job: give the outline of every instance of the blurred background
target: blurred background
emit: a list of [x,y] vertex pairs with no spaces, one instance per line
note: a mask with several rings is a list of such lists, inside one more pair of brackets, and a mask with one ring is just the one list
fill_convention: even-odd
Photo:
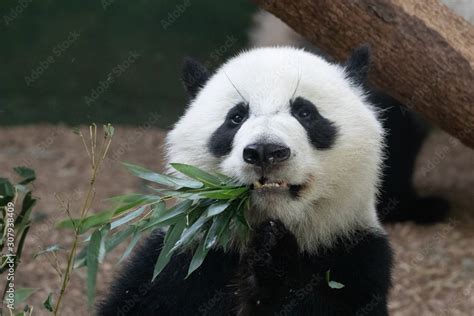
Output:
[[[72,133],[72,125],[86,131],[90,123],[111,123],[117,128],[109,156],[99,177],[93,211],[103,210],[109,205],[103,199],[115,195],[143,191],[146,185],[123,170],[120,161],[129,161],[158,171],[163,168],[162,146],[166,131],[182,113],[187,101],[180,79],[182,58],[191,55],[213,69],[240,51],[253,46],[280,45],[288,44],[314,48],[276,18],[259,10],[254,3],[244,0],[227,1],[195,0],[162,1],[84,0],[57,1],[3,0],[0,8],[0,177],[17,179],[11,168],[22,165],[32,168],[38,173],[32,194],[39,199],[32,217],[33,225],[26,243],[24,258],[17,273],[17,286],[39,289],[26,301],[35,308],[35,315],[49,314],[41,305],[49,293],[58,293],[59,281],[50,259],[44,257],[34,258],[34,254],[52,244],[72,242],[70,233],[55,228],[55,221],[66,216],[58,201],[58,196],[69,202],[74,212],[80,207],[90,177],[87,156],[77,135]],[[414,181],[421,194],[436,194],[448,198],[453,206],[449,221],[431,226],[418,226],[411,223],[386,225],[396,253],[396,263],[390,309],[392,315],[474,315],[474,153],[455,139],[435,128],[420,153]],[[91,315],[86,303],[84,272],[80,270],[74,277],[64,303],[63,315]],[[116,262],[124,249],[120,248],[105,260],[99,275],[98,294],[102,296],[118,267]],[[470,22],[474,23],[474,0],[442,0]]]
[[154,113],[159,116],[156,126],[167,127],[173,123],[182,111],[186,101],[184,91],[180,82],[181,63],[184,56],[192,56],[215,67],[247,45],[247,34],[256,5],[244,0],[221,2],[208,0],[156,1],[141,0],[134,2],[119,0],[52,1],[9,0],[2,2],[0,14],[2,21],[0,28],[2,43],[0,54],[0,125],[43,123],[89,124],[90,122],[138,125]]

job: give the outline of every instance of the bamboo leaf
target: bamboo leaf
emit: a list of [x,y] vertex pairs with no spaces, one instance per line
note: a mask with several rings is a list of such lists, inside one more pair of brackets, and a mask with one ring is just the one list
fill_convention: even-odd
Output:
[[234,199],[238,197],[249,190],[245,187],[237,187],[239,188],[214,190],[202,192],[198,193],[203,197],[213,199],[218,199],[227,200]]
[[206,212],[206,216],[209,217],[215,216],[221,213],[227,209],[229,207],[230,203],[231,202],[217,202],[219,203],[212,204],[209,206]]
[[17,304],[21,303],[25,301],[33,294],[39,289],[36,288],[19,288],[15,290],[14,296],[15,300],[15,304]]
[[152,171],[142,167],[128,163],[123,163],[126,168],[132,173],[138,177],[143,179],[157,183],[165,186],[172,187],[181,187],[196,188],[200,188],[204,185],[200,182],[188,179],[183,179],[167,175],[163,175]]
[[215,245],[216,243],[221,237],[226,230],[227,230],[229,222],[232,217],[233,213],[233,211],[229,210],[230,211],[220,214],[213,218],[213,222],[206,237],[206,244],[205,244],[208,249]]
[[80,228],[78,233],[82,234],[92,228],[104,225],[110,222],[111,218],[114,216],[115,212],[114,210],[109,210],[107,211],[103,211],[96,214],[91,215],[82,220],[78,219],[67,219],[59,222],[56,225],[57,228],[66,229],[74,229],[77,224]]
[[188,200],[184,200],[171,208],[161,213],[154,214],[153,218],[149,223],[149,224],[142,228],[142,231],[153,227],[173,220],[183,216],[189,209],[193,203],[192,201]]
[[35,171],[29,168],[25,167],[15,167],[14,170],[18,175],[23,178],[19,183],[20,184],[24,185],[33,181],[37,178],[36,177]]
[[21,211],[15,221],[15,227],[16,225],[18,231],[22,230],[24,226],[26,226],[30,216],[33,207],[36,203],[36,199],[32,198],[32,196],[31,192],[28,192],[24,197],[23,199]]
[[56,244],[54,245],[48,246],[48,247],[38,252],[33,255],[33,259],[35,259],[39,256],[49,253],[54,253],[65,249]]
[[330,288],[335,289],[341,289],[345,287],[345,285],[335,281],[330,281],[328,284]]
[[54,304],[53,305],[52,295],[54,294],[50,293],[49,294],[47,298],[43,303],[43,305],[49,312],[53,312]]
[[137,244],[141,237],[141,235],[140,231],[136,230],[135,230],[133,234],[132,240],[130,242],[127,248],[119,260],[117,264],[119,264],[128,257]]
[[164,239],[163,246],[160,252],[160,254],[156,262],[154,269],[152,281],[161,273],[170,260],[173,253],[172,249],[174,245],[179,239],[186,225],[185,218],[183,220],[175,224],[169,228]]
[[174,251],[180,247],[184,246],[190,241],[191,241],[196,234],[200,229],[209,219],[208,217],[202,216],[197,219],[189,228],[185,229],[180,239],[177,241],[172,249],[172,251]]
[[0,206],[6,206],[8,202],[12,201],[15,195],[15,190],[14,186],[10,183],[8,179],[2,178],[0,178]]
[[[123,230],[118,232],[113,235],[105,240],[105,253],[112,251],[117,246],[121,243],[134,232],[135,228],[134,226],[130,226]],[[87,245],[76,255],[74,263],[74,269],[76,269],[87,265],[86,259],[87,257],[87,251],[88,245]]]
[[89,305],[92,306],[95,299],[96,281],[99,262],[102,234],[100,230],[93,231],[87,250],[87,296]]
[[216,176],[206,172],[196,167],[190,165],[177,163],[172,163],[171,166],[179,172],[193,179],[197,180],[207,186],[212,187],[221,187],[221,179]]
[[111,223],[111,229],[114,229],[133,220],[138,217],[145,211],[146,207],[144,205],[136,210],[116,220]]
[[135,226],[130,226],[126,228],[126,229],[116,233],[106,240],[105,243],[106,252],[110,252],[112,250],[117,246],[124,240],[131,235],[132,235],[135,230]]
[[203,238],[195,251],[190,264],[186,278],[188,278],[190,275],[192,273],[201,266],[209,250],[205,245],[205,239]]

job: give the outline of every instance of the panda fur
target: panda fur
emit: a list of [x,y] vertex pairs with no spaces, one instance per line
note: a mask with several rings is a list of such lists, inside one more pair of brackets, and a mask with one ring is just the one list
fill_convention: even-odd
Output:
[[[382,184],[377,207],[380,220],[385,223],[392,222],[414,221],[419,224],[430,224],[444,220],[447,216],[449,209],[449,203],[443,198],[436,196],[427,196],[421,197],[413,186],[413,178],[416,160],[424,141],[429,133],[430,127],[424,119],[405,105],[383,92],[366,85],[369,101],[379,110],[379,117],[386,132],[386,142],[387,148],[384,165],[384,171],[382,175]],[[276,17],[265,11],[260,11],[254,15],[254,24],[249,34],[251,46],[260,47],[279,45],[289,45],[304,48],[323,57],[330,62],[335,62],[332,58],[293,30]],[[474,10],[474,5],[463,0],[443,0],[443,2],[458,13],[464,16],[468,21],[473,22],[471,14]]]
[[[344,65],[333,64],[314,54],[292,47],[257,48],[240,54],[226,63],[212,75],[199,63],[187,59],[184,69],[184,81],[191,98],[190,106],[167,137],[167,161],[192,164],[211,171],[221,171],[243,184],[254,185],[251,208],[245,215],[252,228],[249,241],[226,250],[212,249],[199,269],[185,279],[192,254],[186,250],[174,256],[155,281],[151,282],[153,268],[163,243],[163,233],[156,230],[135,253],[113,284],[109,294],[97,309],[100,315],[387,315],[387,297],[391,283],[392,252],[386,235],[377,217],[376,203],[384,154],[384,130],[378,118],[379,111],[371,104],[363,85],[369,67],[369,52],[367,46],[356,50]],[[253,144],[275,144],[290,149],[291,155],[269,155],[257,156],[261,164],[243,158],[243,152]],[[257,183],[270,183],[284,179],[288,186],[258,188]],[[327,278],[345,285],[339,289],[330,287]]]

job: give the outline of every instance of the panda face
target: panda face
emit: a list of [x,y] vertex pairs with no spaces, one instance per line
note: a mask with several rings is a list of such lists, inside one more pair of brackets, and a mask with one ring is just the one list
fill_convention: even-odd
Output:
[[[348,75],[347,69],[327,62],[321,58],[305,51],[291,48],[264,48],[242,53],[225,64],[212,76],[207,76],[202,69],[185,82],[192,94],[198,92],[184,115],[169,134],[167,140],[168,161],[192,164],[210,171],[219,171],[252,188],[253,207],[247,216],[252,223],[269,218],[278,218],[297,234],[301,235],[302,243],[315,243],[306,239],[311,234],[321,242],[329,238],[335,230],[356,226],[355,223],[377,225],[374,206],[382,148],[382,129],[371,106],[366,102],[362,91]],[[196,78],[205,77],[206,82],[196,86]]]

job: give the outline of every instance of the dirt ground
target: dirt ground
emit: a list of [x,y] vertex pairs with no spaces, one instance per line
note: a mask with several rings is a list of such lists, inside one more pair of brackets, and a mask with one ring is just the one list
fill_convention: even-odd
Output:
[[[426,143],[417,165],[415,182],[421,193],[442,195],[451,201],[453,210],[448,221],[436,225],[423,227],[408,223],[387,226],[396,256],[394,283],[389,306],[392,315],[473,315],[474,303],[474,152],[443,133],[435,132]],[[73,134],[71,129],[63,126],[35,125],[36,126],[0,128],[0,176],[13,178],[12,167],[24,164],[36,170],[38,178],[34,186],[34,195],[40,199],[35,211],[34,223],[25,247],[24,259],[17,273],[16,287],[32,287],[40,289],[27,302],[35,307],[36,315],[47,314],[41,305],[48,293],[57,291],[60,279],[45,256],[33,260],[32,255],[46,246],[57,243],[67,244],[71,239],[69,232],[55,229],[54,224],[58,219],[67,217],[56,202],[55,194],[69,200],[73,210],[78,208],[86,190],[89,176],[89,170],[85,152],[77,135]],[[95,210],[103,209],[108,206],[102,199],[115,195],[143,190],[144,184],[126,172],[119,161],[127,161],[146,166],[151,169],[160,169],[163,165],[162,157],[163,131],[145,126],[133,128],[116,126],[116,133],[111,152],[97,183]],[[64,302],[62,315],[89,315],[86,301],[84,271],[80,270],[74,276]],[[98,296],[103,293],[117,268],[119,249],[108,257],[102,266],[98,281]]]

